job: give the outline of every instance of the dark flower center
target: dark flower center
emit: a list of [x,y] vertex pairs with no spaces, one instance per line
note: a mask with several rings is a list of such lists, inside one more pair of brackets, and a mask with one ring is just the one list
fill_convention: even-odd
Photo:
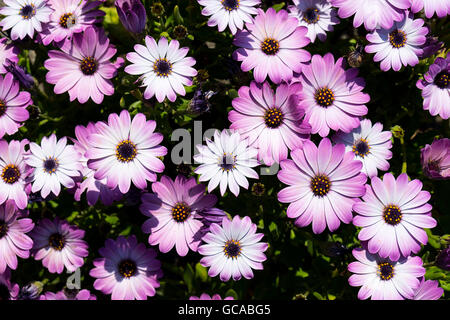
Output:
[[316,176],[311,180],[310,187],[312,191],[315,196],[321,197],[327,194],[330,190],[331,183],[329,179],[326,175],[320,175]]
[[[449,72],[445,71],[441,71],[435,78],[434,83],[441,89],[445,89],[449,87]],[[0,114],[1,116],[1,111]]]
[[11,297],[10,292],[8,288],[5,284],[1,283],[0,284],[0,301],[5,301],[10,300]]
[[5,235],[6,237],[6,235],[8,231],[8,226],[4,220],[0,220],[0,239],[2,239]]
[[318,9],[314,8],[308,8],[303,14],[303,19],[306,23],[311,24],[313,24],[318,22],[320,17]]
[[184,222],[190,216],[191,210],[185,203],[177,203],[172,209],[172,215],[173,219],[177,222]]
[[265,112],[265,114],[264,118],[266,126],[271,128],[275,128],[279,127],[282,123],[284,118],[283,114],[279,108],[274,107],[269,109]]
[[6,108],[6,103],[2,100],[0,100],[0,117],[2,117],[6,112],[7,106]]
[[436,160],[429,160],[427,164],[427,169],[428,171],[432,171],[439,172],[441,169],[440,165],[440,161]]
[[84,58],[81,62],[80,68],[84,75],[91,75],[95,73],[97,71],[98,65],[97,61],[92,57],[89,56],[89,57]]
[[239,0],[222,0],[221,2],[225,9],[229,11],[235,10],[235,9],[239,8]]
[[237,258],[241,253],[241,246],[239,242],[240,241],[232,240],[228,240],[225,244],[223,251],[228,258]]
[[27,20],[31,19],[36,13],[36,8],[32,3],[31,5],[27,5],[21,8],[19,12],[19,13],[22,17],[23,18]]
[[326,87],[325,87],[318,89],[315,94],[315,99],[317,104],[323,107],[327,107],[333,104],[333,103],[335,99],[333,91]]
[[227,171],[227,172],[235,168],[236,158],[233,154],[230,154],[224,153],[222,157],[223,158],[219,158],[219,166],[221,167],[222,171]]
[[76,20],[72,13],[64,13],[60,18],[59,22],[60,26],[67,29],[68,28],[72,26],[76,23]]
[[362,138],[356,142],[355,143],[352,148],[352,150],[354,154],[363,158],[367,155],[368,155],[370,151],[370,147],[366,139]]
[[172,64],[165,58],[160,58],[154,62],[154,64],[153,68],[155,73],[160,77],[166,77],[172,73]]
[[1,177],[5,183],[10,184],[12,184],[18,181],[21,175],[20,171],[17,166],[13,165],[14,164],[10,164],[6,166],[5,166],[3,170],[2,171]]
[[393,30],[389,35],[389,41],[391,45],[395,48],[400,48],[405,46],[407,38],[405,32],[401,30]]
[[386,262],[378,264],[378,270],[377,272],[381,279],[384,280],[390,280],[394,275],[394,268],[392,264],[388,262]]
[[267,38],[262,42],[261,47],[261,49],[265,54],[270,55],[275,55],[279,50],[279,42],[276,40],[272,38]]
[[185,26],[181,25],[174,26],[173,33],[176,39],[184,39],[186,36],[188,32],[187,28]]
[[137,266],[135,262],[131,260],[127,259],[126,260],[122,260],[119,264],[119,272],[123,277],[128,278],[129,278],[135,275],[137,270]]
[[129,140],[123,140],[117,145],[116,150],[116,158],[121,162],[129,162],[133,160],[136,157],[137,153],[137,149],[135,144]]
[[65,240],[64,236],[59,233],[53,233],[49,238],[49,246],[55,250],[60,251],[64,248],[65,244]]
[[400,222],[402,218],[402,214],[400,209],[398,206],[394,205],[389,205],[384,208],[383,215],[385,222],[391,225],[396,225]]
[[57,169],[59,164],[57,159],[53,158],[46,158],[48,159],[44,160],[43,167],[45,172],[51,174],[55,173]]

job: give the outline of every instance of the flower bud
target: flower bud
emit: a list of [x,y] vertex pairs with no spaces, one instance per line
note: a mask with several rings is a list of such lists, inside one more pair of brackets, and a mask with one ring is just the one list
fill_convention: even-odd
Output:
[[138,34],[144,31],[146,24],[146,12],[144,6],[140,0],[116,0],[115,4],[120,21],[127,30],[132,33]]

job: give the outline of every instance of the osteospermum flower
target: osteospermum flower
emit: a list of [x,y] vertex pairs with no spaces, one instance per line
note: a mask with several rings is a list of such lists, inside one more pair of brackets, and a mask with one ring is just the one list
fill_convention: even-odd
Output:
[[1,38],[0,41],[0,74],[4,74],[7,73],[7,69],[5,67],[10,63],[8,62],[17,63],[19,62],[18,53],[19,55],[19,49],[15,46],[12,43],[8,44],[8,38]]
[[371,43],[365,46],[365,51],[369,53],[376,53],[374,57],[375,62],[381,61],[380,66],[381,70],[386,71],[390,70],[391,68],[395,71],[399,71],[402,66],[414,66],[419,63],[419,58],[423,53],[423,46],[426,41],[426,35],[428,32],[428,28],[423,26],[425,22],[421,19],[413,19],[412,15],[406,15],[402,21],[393,23],[395,24],[389,29],[376,29],[365,37]]
[[110,79],[116,75],[118,67],[110,61],[117,51],[110,43],[103,30],[92,27],[87,27],[84,32],[74,34],[71,41],[66,40],[59,50],[50,50],[48,54],[50,58],[45,61],[44,65],[49,71],[46,76],[46,81],[55,85],[54,91],[57,95],[68,91],[70,97],[70,101],[77,99],[80,103],[84,103],[91,99],[98,104],[102,103],[105,95],[112,95],[114,92],[114,87]]
[[303,86],[303,90],[300,94],[301,99],[300,106],[304,108],[306,114],[304,119],[312,126],[311,133],[316,133],[325,138],[329,133],[330,129],[337,131],[349,132],[353,129],[359,126],[361,117],[367,114],[368,110],[365,104],[370,101],[369,95],[362,92],[366,83],[362,78],[357,77],[358,71],[356,68],[344,69],[344,60],[341,56],[336,62],[331,52],[322,57],[318,55],[313,56],[310,64],[303,67],[299,80]]
[[353,209],[357,214],[353,220],[353,224],[362,228],[358,235],[359,240],[368,242],[367,247],[370,253],[374,254],[378,253],[382,258],[389,258],[394,261],[398,260],[401,256],[405,257],[413,253],[417,253],[421,248],[420,244],[426,244],[428,239],[424,228],[432,228],[436,226],[436,220],[431,217],[431,205],[427,203],[431,196],[428,191],[421,191],[422,183],[417,179],[409,181],[406,173],[400,174],[396,180],[391,173],[386,173],[382,180],[377,177],[372,177],[370,186],[366,184],[366,192],[362,202],[354,204]]
[[15,300],[16,300],[20,289],[18,284],[12,283],[10,277],[11,279],[11,274],[9,269],[8,268],[2,273],[0,273],[0,301]]
[[141,80],[142,86],[146,87],[144,94],[144,99],[149,99],[154,96],[161,103],[166,97],[172,102],[176,101],[177,94],[184,96],[186,93],[184,86],[192,86],[192,77],[197,75],[197,71],[192,67],[196,62],[194,58],[185,56],[189,50],[187,47],[179,48],[179,42],[171,39],[170,44],[165,37],[161,37],[157,44],[153,37],[146,36],[145,41],[145,46],[137,44],[134,47],[135,52],[127,53],[126,59],[133,63],[125,68],[126,73],[134,75],[142,75],[139,79]]
[[84,264],[84,259],[88,254],[88,245],[83,239],[86,232],[73,225],[70,225],[67,221],[57,218],[50,220],[46,218],[40,221],[33,231],[32,236],[34,242],[33,249],[33,255],[35,260],[42,260],[43,265],[52,273],[62,273],[65,267],[69,272],[73,272]]
[[26,157],[26,163],[34,169],[31,192],[35,193],[40,191],[42,198],[46,198],[51,192],[57,197],[61,190],[61,184],[67,188],[73,188],[75,185],[75,178],[79,177],[82,167],[79,161],[81,156],[72,145],[68,145],[66,136],[58,140],[53,133],[50,137],[43,137],[40,146],[33,142],[29,143],[31,154]]
[[198,0],[199,4],[203,6],[202,15],[207,16],[211,16],[208,21],[208,26],[212,27],[217,25],[219,32],[223,32],[228,25],[232,34],[235,34],[238,29],[242,31],[245,22],[250,23],[252,20],[252,15],[256,14],[258,10],[254,7],[261,3],[261,0]]
[[162,134],[154,132],[156,126],[156,122],[152,120],[146,120],[145,114],[139,113],[131,120],[128,110],[123,110],[120,115],[114,114],[110,114],[108,118],[108,123],[100,122],[96,123],[97,133],[89,134],[88,141],[91,146],[84,156],[88,159],[88,168],[95,170],[94,177],[100,180],[106,178],[108,187],[112,189],[118,187],[121,193],[125,193],[129,191],[131,182],[139,189],[145,189],[147,186],[147,181],[154,182],[157,178],[156,173],[161,173],[164,169],[164,163],[158,158],[167,154],[167,148],[159,145],[163,138]]
[[307,226],[312,222],[313,233],[322,233],[327,226],[330,231],[334,231],[339,227],[341,222],[348,224],[352,221],[352,207],[365,192],[364,184],[366,180],[365,174],[361,173],[362,163],[354,158],[353,152],[346,152],[343,144],[332,146],[329,139],[323,138],[318,147],[312,142],[308,140],[304,142],[302,149],[297,149],[290,153],[293,160],[285,160],[281,162],[281,170],[278,174],[278,179],[289,186],[278,193],[278,200],[283,203],[290,203],[287,210],[287,217],[296,219],[295,224],[301,227]]
[[311,57],[310,53],[302,48],[311,42],[306,35],[308,30],[306,27],[298,26],[298,20],[288,15],[287,11],[283,10],[276,12],[273,8],[269,8],[265,13],[262,9],[258,9],[258,14],[252,22],[246,23],[246,30],[238,31],[232,44],[241,47],[232,53],[235,60],[242,61],[241,69],[246,72],[254,69],[253,73],[256,81],[260,83],[264,81],[268,75],[271,81],[278,84],[283,80],[287,81],[291,80],[293,76],[293,72],[301,72],[302,67],[301,63],[309,61]]
[[[188,299],[191,300],[222,300],[222,298],[221,297],[219,294],[215,294],[212,296],[206,293],[202,293],[199,297],[195,296],[192,296]],[[234,298],[230,296],[228,296],[223,299],[224,300],[234,300]]]
[[11,29],[11,40],[24,39],[27,35],[32,39],[35,31],[40,32],[42,31],[42,24],[49,22],[52,10],[48,5],[46,0],[22,0],[18,1],[14,0],[5,0],[3,1],[6,6],[0,9],[0,14],[5,16],[7,16],[0,21],[0,25],[4,31]]
[[102,257],[94,260],[94,268],[90,270],[90,276],[96,279],[94,283],[94,288],[106,294],[111,294],[111,300],[145,300],[149,296],[154,296],[156,292],[155,289],[160,286],[158,279],[162,276],[161,265],[160,261],[156,259],[156,250],[146,248],[144,244],[138,243],[135,236],[131,236],[127,238],[120,236],[116,240],[108,239],[105,243],[105,247],[100,248],[99,252]]
[[76,290],[73,292],[68,291],[70,290],[63,290],[55,293],[51,292],[47,292],[42,295],[41,295],[39,300],[95,300],[97,299],[95,295],[91,294],[89,290],[85,289],[81,290]]
[[326,32],[330,32],[334,30],[333,25],[339,24],[339,18],[338,20],[336,9],[333,8],[328,0],[293,0],[294,5],[290,5],[289,8],[290,15],[297,18],[299,26],[304,26],[308,28],[307,36],[313,44],[317,36],[321,41],[325,41],[326,37]]
[[244,86],[239,89],[238,94],[239,96],[232,101],[234,110],[229,112],[228,118],[232,124],[230,128],[239,132],[243,138],[248,138],[250,145],[258,149],[258,159],[263,160],[266,165],[271,165],[275,162],[279,163],[282,160],[286,159],[288,155],[288,149],[293,150],[302,146],[304,140],[309,138],[311,127],[307,122],[303,120],[304,114],[304,110],[299,105],[302,87],[300,83],[296,83],[291,85],[285,84],[279,85],[274,93],[267,82],[261,85],[253,81],[249,87]]
[[0,99],[0,139],[6,134],[11,135],[17,132],[22,123],[29,118],[29,114],[26,108],[33,103],[30,93],[23,91],[19,91],[19,83],[15,81],[11,73],[7,73],[4,77],[0,76]]
[[423,171],[429,178],[434,179],[450,179],[450,139],[446,138],[438,139],[433,141],[431,145],[426,145],[421,151],[421,160]]
[[444,289],[439,287],[439,282],[435,280],[427,280],[426,281],[424,277],[422,277],[419,287],[415,290],[413,299],[416,300],[437,300],[443,295],[444,291]]
[[198,248],[199,253],[205,256],[200,260],[200,264],[206,267],[210,267],[207,274],[212,278],[220,274],[220,281],[228,281],[231,277],[236,281],[242,278],[251,279],[254,275],[252,269],[259,270],[263,269],[262,262],[266,260],[265,252],[268,247],[267,243],[260,242],[264,234],[260,233],[256,233],[257,227],[248,216],[241,219],[239,216],[235,216],[231,222],[227,216],[223,218],[222,225],[212,224],[210,228],[210,232],[204,236],[203,241],[206,243]]
[[155,245],[159,244],[159,250],[164,253],[168,252],[175,246],[178,255],[185,256],[189,250],[196,251],[201,239],[204,216],[198,213],[212,208],[217,201],[216,196],[209,194],[205,195],[205,186],[201,184],[197,184],[194,177],[188,179],[179,174],[174,181],[166,176],[162,176],[160,181],[152,183],[152,189],[153,193],[147,193],[142,195],[142,204],[140,208],[141,213],[149,217],[142,226],[142,232],[150,234],[148,239],[149,245]]
[[338,132],[333,138],[334,143],[343,143],[346,147],[346,151],[350,151],[354,153],[355,159],[361,161],[363,165],[362,171],[369,177],[376,176],[378,172],[378,169],[385,171],[389,169],[389,164],[388,160],[392,158],[392,153],[390,149],[392,145],[391,139],[392,135],[391,131],[383,131],[383,125],[380,123],[376,123],[372,126],[370,119],[364,119],[360,121],[360,126],[348,133]]
[[430,0],[411,0],[411,12],[416,13],[424,9],[425,15],[429,20],[436,12],[437,17],[442,18],[447,16],[450,12],[450,1]]
[[398,300],[411,299],[414,297],[415,291],[420,285],[419,277],[422,277],[425,273],[425,269],[422,265],[423,263],[420,257],[414,257],[410,256],[396,261],[381,258],[377,255],[372,255],[366,249],[357,248],[352,251],[353,255],[358,261],[353,262],[348,265],[348,270],[354,274],[348,280],[350,285],[356,287],[361,287],[358,293],[358,298],[362,300],[368,299],[369,297],[373,300]]
[[418,80],[416,84],[417,88],[422,89],[423,105],[424,110],[428,110],[432,116],[438,115],[444,119],[450,118],[450,57],[447,53],[446,59],[439,57],[437,58],[424,75],[424,79]]
[[217,129],[214,134],[214,141],[206,138],[207,146],[201,145],[196,145],[199,152],[193,159],[197,162],[202,164],[195,169],[195,173],[200,175],[199,181],[209,181],[208,186],[208,192],[212,191],[220,184],[221,195],[224,195],[227,188],[237,197],[241,186],[247,190],[249,185],[247,179],[248,178],[258,179],[258,174],[252,168],[258,166],[260,162],[256,161],[257,151],[254,147],[249,147],[247,139],[242,139],[238,132],[233,132],[228,134],[226,130],[219,132]]
[[24,259],[28,258],[30,253],[29,251],[33,245],[33,241],[26,233],[33,229],[34,224],[30,218],[20,218],[16,213],[16,207],[12,201],[9,201],[4,204],[0,205],[0,274],[4,273],[7,268],[16,269],[18,263],[17,256]]

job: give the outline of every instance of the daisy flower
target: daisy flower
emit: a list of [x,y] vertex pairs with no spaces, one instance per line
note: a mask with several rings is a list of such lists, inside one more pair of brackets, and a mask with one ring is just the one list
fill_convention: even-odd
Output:
[[276,162],[286,159],[288,154],[288,149],[293,150],[302,146],[304,140],[309,139],[309,134],[312,128],[307,122],[303,120],[304,114],[304,109],[299,106],[302,86],[299,82],[291,85],[286,84],[282,84],[278,86],[275,92],[270,88],[270,84],[266,82],[260,85],[253,81],[249,87],[244,86],[239,89],[238,94],[239,96],[232,101],[234,110],[230,111],[228,115],[228,120],[232,123],[230,128],[239,132],[243,138],[248,138],[250,145],[258,149],[258,159],[263,160],[266,165],[271,165]]
[[9,269],[7,268],[4,273],[0,273],[0,301],[15,300],[16,300],[19,293],[19,285],[11,282],[10,277],[11,279],[11,274]]
[[378,172],[378,169],[385,171],[389,170],[389,164],[388,160],[392,158],[392,153],[390,150],[392,146],[391,139],[392,135],[391,131],[383,131],[383,125],[380,123],[375,123],[372,127],[372,122],[368,119],[364,119],[360,121],[360,126],[348,133],[344,133],[340,131],[333,137],[333,142],[337,143],[341,143],[345,145],[347,151],[353,152],[356,160],[360,160],[363,164],[362,171],[369,177],[376,176]]
[[426,41],[426,36],[428,33],[428,28],[423,26],[425,22],[421,19],[413,19],[413,15],[406,15],[402,21],[394,23],[392,27],[388,29],[376,29],[371,33],[366,35],[366,39],[371,43],[365,46],[365,51],[369,53],[376,53],[374,57],[375,62],[381,61],[380,66],[381,70],[386,71],[390,70],[391,68],[395,71],[399,71],[403,65],[407,65],[414,66],[419,63],[419,58],[423,53],[423,46]]
[[47,4],[47,0],[5,0],[3,1],[6,6],[0,9],[0,14],[5,16],[7,16],[0,21],[0,25],[4,31],[11,29],[11,40],[24,39],[27,35],[32,39],[35,31],[40,32],[42,31],[42,24],[49,22],[52,9]]
[[189,50],[187,47],[179,48],[179,42],[175,40],[168,41],[165,37],[161,37],[157,44],[153,37],[145,36],[145,46],[137,43],[134,47],[135,52],[128,53],[126,57],[132,64],[124,68],[126,73],[134,75],[142,75],[139,79],[146,88],[144,92],[144,98],[149,99],[156,95],[157,102],[162,102],[166,97],[172,102],[176,101],[177,94],[184,96],[186,93],[184,86],[192,86],[192,77],[197,75],[197,71],[192,67],[196,62],[194,58],[186,56]]
[[185,257],[189,250],[196,251],[201,240],[201,236],[204,216],[199,214],[199,211],[203,213],[214,206],[217,201],[216,195],[205,195],[205,186],[201,184],[197,184],[194,177],[188,179],[179,174],[174,181],[166,176],[162,176],[160,181],[152,183],[152,189],[153,193],[147,193],[142,195],[142,203],[140,207],[141,213],[149,217],[142,226],[142,232],[150,234],[148,239],[149,245],[155,245],[159,244],[159,250],[163,253],[168,252],[175,246],[178,255]]
[[[222,300],[222,299],[220,295],[219,294],[215,294],[212,296],[206,293],[204,293],[199,296],[200,297],[194,296],[192,296],[188,299],[191,300]],[[234,299],[234,298],[230,296],[223,298],[223,300],[235,300]]]
[[158,279],[163,275],[160,261],[155,258],[157,254],[155,250],[146,248],[144,244],[138,243],[135,236],[131,236],[127,238],[120,236],[115,240],[109,239],[105,241],[105,246],[98,251],[102,257],[94,260],[94,268],[90,270],[90,276],[96,279],[94,283],[94,288],[106,294],[111,294],[111,300],[146,300],[148,296],[155,296],[156,290],[160,285]]
[[45,199],[51,192],[57,197],[61,190],[61,184],[67,188],[72,188],[76,185],[74,179],[80,176],[80,172],[82,168],[80,161],[81,156],[72,145],[68,145],[66,136],[58,140],[53,133],[50,137],[43,137],[40,146],[33,142],[29,143],[31,155],[26,156],[26,163],[34,169],[31,192],[35,193],[40,191],[41,197]]
[[207,16],[211,16],[208,21],[208,26],[212,27],[217,25],[219,32],[223,32],[228,25],[232,34],[234,35],[238,29],[243,30],[244,22],[251,23],[252,21],[252,15],[257,14],[257,9],[254,7],[261,3],[261,0],[198,0],[199,4],[203,6],[202,15]]
[[287,210],[287,217],[296,219],[295,224],[301,228],[312,223],[312,231],[317,234],[323,232],[326,227],[332,232],[339,228],[341,222],[348,224],[352,221],[352,205],[360,201],[359,197],[364,195],[366,178],[365,174],[361,173],[362,165],[361,161],[355,160],[353,152],[346,152],[343,144],[332,146],[329,139],[323,138],[318,147],[309,140],[305,141],[302,149],[297,149],[290,153],[293,160],[285,160],[281,162],[281,170],[278,174],[278,179],[289,186],[278,193],[278,200],[283,203],[289,203]]
[[40,296],[39,300],[95,300],[97,299],[95,295],[91,294],[89,290],[85,289],[81,290],[75,290],[75,292],[71,292],[68,290],[63,290],[56,293],[51,292],[47,292]]
[[46,76],[47,83],[55,84],[54,92],[58,95],[68,91],[71,101],[77,100],[82,104],[86,102],[91,98],[97,104],[103,103],[104,95],[108,96],[114,94],[114,87],[110,79],[116,75],[118,66],[109,61],[115,54],[117,50],[110,43],[103,30],[92,27],[87,27],[84,32],[74,34],[71,41],[65,41],[59,50],[50,50],[48,54],[50,58],[45,61],[44,65],[49,71]]
[[216,130],[214,134],[214,142],[206,138],[207,146],[197,145],[199,153],[194,156],[194,160],[202,164],[195,169],[195,173],[200,175],[199,181],[209,181],[208,186],[208,192],[212,192],[220,183],[220,190],[222,197],[227,189],[227,186],[235,196],[238,196],[241,186],[247,190],[249,186],[247,178],[251,178],[258,179],[258,174],[252,168],[258,166],[259,164],[256,158],[258,152],[255,148],[249,147],[247,139],[242,139],[238,132],[233,132],[229,134],[226,130],[221,131]]
[[212,224],[210,228],[210,232],[204,236],[203,240],[205,243],[198,248],[198,252],[205,257],[200,260],[200,264],[205,267],[209,267],[208,274],[211,278],[220,274],[220,281],[228,281],[231,277],[236,281],[242,278],[251,279],[254,275],[252,269],[259,270],[263,269],[262,262],[266,260],[265,252],[268,247],[267,243],[260,242],[264,234],[260,233],[256,233],[257,227],[248,216],[241,219],[239,216],[235,216],[231,222],[227,216],[223,218],[222,225]]
[[357,214],[352,221],[354,225],[362,228],[358,235],[359,240],[368,242],[368,251],[373,254],[377,253],[383,258],[389,258],[394,261],[398,260],[401,256],[405,257],[413,253],[417,253],[421,248],[420,244],[426,244],[428,239],[424,228],[432,228],[436,226],[436,220],[431,217],[431,206],[428,202],[431,196],[428,191],[421,191],[422,183],[418,180],[409,181],[406,173],[400,174],[396,180],[391,173],[386,173],[382,180],[377,177],[372,177],[370,186],[366,184],[366,191],[362,202],[354,204],[353,209]]
[[431,145],[426,145],[421,151],[421,160],[423,171],[425,175],[432,179],[450,179],[450,139],[446,138],[438,139],[433,141]]
[[17,64],[19,61],[18,55],[19,53],[19,49],[11,43],[8,44],[9,41],[8,38],[1,38],[0,41],[0,74],[4,74],[8,72],[9,71],[5,68],[11,63]]
[[17,132],[19,127],[21,127],[23,122],[29,118],[29,114],[26,108],[33,103],[30,93],[23,91],[19,91],[19,83],[16,81],[11,73],[7,73],[4,77],[0,76],[0,139],[6,134],[11,135]]
[[396,261],[381,258],[377,255],[370,254],[367,250],[360,248],[356,248],[352,252],[357,261],[353,262],[348,265],[348,270],[353,273],[348,280],[350,285],[356,287],[361,287],[358,293],[358,298],[362,300],[368,299],[370,296],[372,300],[397,300],[412,299],[416,290],[420,284],[419,278],[423,276],[426,270],[422,265],[423,263],[420,257],[414,257],[410,256]]
[[322,137],[328,136],[330,130],[340,130],[347,133],[360,125],[360,117],[365,116],[368,111],[366,105],[370,100],[369,95],[362,92],[366,83],[362,78],[357,77],[358,69],[354,68],[348,69],[344,69],[344,58],[340,58],[335,62],[333,55],[327,52],[322,58],[319,54],[313,56],[310,64],[303,67],[299,80],[303,86],[303,90],[300,94],[301,101],[300,106],[304,108],[306,114],[305,119],[312,127],[311,133],[315,134],[317,133]]
[[16,213],[16,207],[12,201],[8,201],[4,204],[0,205],[0,274],[4,273],[7,268],[8,267],[14,270],[17,268],[18,261],[17,256],[25,259],[29,257],[30,252],[29,252],[33,245],[32,239],[26,234],[33,229],[34,224],[30,218],[20,218]]
[[436,12],[437,17],[442,18],[447,16],[450,12],[450,1],[432,0],[411,0],[411,12],[416,13],[424,9],[425,15],[429,20]]
[[426,281],[424,277],[422,277],[419,287],[415,290],[413,300],[437,300],[443,295],[444,291],[444,289],[439,287],[439,282],[435,280],[427,280]]
[[106,178],[108,188],[115,189],[118,185],[120,192],[125,193],[129,191],[131,182],[139,189],[145,189],[147,186],[147,181],[153,182],[157,180],[156,173],[161,173],[164,169],[164,163],[158,158],[167,155],[167,148],[159,145],[163,139],[163,134],[153,132],[156,127],[156,122],[152,120],[147,120],[144,114],[140,113],[136,114],[132,121],[128,110],[123,110],[120,115],[114,114],[110,114],[108,118],[108,123],[102,122],[97,122],[96,127],[99,132],[88,135],[88,141],[91,146],[84,156],[88,159],[88,167],[95,171],[94,178],[100,180]]
[[264,81],[268,75],[271,81],[278,84],[283,80],[287,82],[293,78],[293,72],[300,73],[302,68],[301,63],[309,61],[311,57],[310,53],[302,48],[309,44],[310,40],[306,35],[308,31],[307,27],[298,26],[298,20],[288,15],[287,11],[283,10],[276,12],[273,8],[269,8],[265,13],[262,9],[258,9],[258,14],[252,22],[246,23],[246,30],[238,31],[233,42],[239,48],[232,54],[235,60],[242,61],[241,68],[244,72],[254,69],[254,77],[256,81],[260,83]]
[[40,221],[33,231],[31,236],[34,242],[33,249],[33,255],[35,260],[42,260],[43,266],[47,268],[52,273],[63,273],[64,266],[69,272],[73,272],[84,264],[84,259],[88,254],[88,245],[83,239],[86,231],[80,229],[64,220],[57,218],[50,220],[46,218]]
[[304,26],[308,28],[307,36],[311,41],[312,43],[315,42],[316,36],[321,41],[325,41],[326,37],[326,32],[330,32],[334,30],[333,25],[339,24],[339,18],[338,20],[336,9],[332,7],[328,0],[293,0],[294,5],[290,5],[288,8],[291,16],[298,18],[298,26]]
[[422,90],[423,104],[424,110],[428,110],[432,116],[438,115],[444,119],[450,119],[450,113],[450,57],[447,53],[446,59],[439,57],[437,58],[424,75],[424,79],[418,80],[416,87]]

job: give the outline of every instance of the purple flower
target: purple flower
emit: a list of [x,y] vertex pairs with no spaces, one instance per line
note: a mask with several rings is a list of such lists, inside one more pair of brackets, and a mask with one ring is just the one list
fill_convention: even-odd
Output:
[[420,284],[419,278],[425,274],[425,269],[422,265],[423,263],[420,257],[414,257],[410,256],[396,261],[381,258],[377,255],[373,255],[364,249],[358,248],[353,250],[353,255],[358,261],[353,262],[348,265],[348,270],[353,273],[348,280],[350,285],[356,287],[361,287],[358,293],[358,298],[362,300],[368,299],[370,296],[372,300],[396,300],[413,299],[416,290]]
[[431,145],[426,145],[421,151],[421,160],[423,171],[425,175],[432,179],[450,179],[450,139],[444,138],[442,139],[434,140]]
[[299,106],[302,87],[300,83],[290,85],[286,84],[282,84],[278,86],[275,92],[271,89],[269,83],[265,82],[262,85],[252,82],[249,87],[243,86],[238,91],[239,97],[234,99],[232,103],[234,110],[229,112],[228,118],[232,124],[230,128],[239,132],[243,138],[248,138],[250,145],[258,149],[258,159],[263,160],[266,165],[271,165],[275,162],[279,162],[287,158],[288,154],[288,149],[293,150],[302,146],[303,142],[308,139],[311,128],[309,124],[303,120],[304,114],[304,110]]
[[39,300],[95,300],[97,299],[95,295],[91,294],[89,290],[85,289],[81,290],[73,293],[63,290],[56,293],[51,292],[47,292],[42,295],[41,295]]
[[35,83],[35,81],[33,77],[25,71],[25,69],[17,64],[17,63],[12,61],[7,58],[5,62],[4,67],[8,72],[12,74],[17,81],[19,81],[20,84],[27,89],[31,89]]
[[220,281],[227,281],[232,277],[234,281],[240,280],[242,276],[248,280],[254,277],[252,269],[259,270],[263,269],[262,262],[266,260],[265,252],[268,247],[267,243],[260,242],[264,234],[260,233],[256,233],[257,227],[248,216],[241,219],[239,216],[235,216],[231,222],[228,217],[224,217],[221,226],[217,224],[212,224],[210,228],[210,232],[204,236],[203,240],[205,243],[198,248],[198,252],[204,256],[200,261],[200,264],[205,267],[209,267],[208,274],[211,278],[220,274]]
[[300,73],[302,68],[301,63],[309,61],[311,57],[310,53],[302,48],[311,42],[306,35],[308,31],[307,27],[298,26],[298,19],[289,16],[287,11],[283,10],[276,12],[273,8],[269,8],[265,13],[262,9],[258,9],[258,14],[251,23],[246,23],[247,30],[238,31],[232,44],[241,47],[232,53],[234,59],[242,62],[241,69],[246,72],[254,69],[254,77],[257,82],[264,82],[268,74],[271,81],[278,84],[283,80],[287,81],[291,80],[293,76],[293,72]]
[[88,254],[88,245],[83,239],[85,231],[80,229],[64,220],[60,220],[58,217],[53,220],[45,219],[41,220],[32,233],[32,237],[34,241],[33,250],[33,255],[35,260],[42,260],[43,265],[52,273],[62,273],[65,266],[69,272],[73,272],[84,264],[84,259]]
[[429,67],[428,72],[424,74],[424,80],[418,80],[416,84],[417,88],[422,89],[423,105],[424,110],[428,110],[432,116],[438,115],[444,119],[450,118],[450,83],[449,79],[450,75],[450,57],[448,53],[445,59],[440,57],[436,58],[433,64]]
[[362,202],[354,204],[353,209],[357,214],[352,221],[354,225],[362,228],[358,235],[359,240],[368,242],[367,247],[370,253],[374,254],[378,253],[382,258],[389,258],[394,261],[398,260],[401,256],[406,257],[412,253],[417,253],[421,248],[420,244],[427,244],[428,238],[424,228],[432,228],[436,226],[436,220],[431,217],[431,206],[428,202],[431,196],[428,191],[421,191],[422,183],[418,180],[409,181],[406,173],[400,174],[396,180],[391,173],[386,173],[382,180],[376,176],[371,178],[371,185],[366,185],[366,192]]
[[422,277],[419,287],[415,290],[413,300],[437,300],[443,295],[444,291],[445,290],[439,287],[439,282],[434,280],[427,280],[426,281],[424,277]]
[[164,163],[158,158],[167,154],[167,148],[159,145],[163,139],[163,134],[153,132],[156,127],[156,122],[152,120],[146,120],[145,114],[139,113],[131,120],[128,110],[123,110],[120,115],[114,114],[110,114],[108,118],[108,123],[102,122],[97,122],[96,126],[98,133],[89,134],[88,141],[91,146],[84,155],[88,160],[88,167],[95,171],[94,178],[100,180],[106,178],[108,188],[115,189],[118,185],[120,192],[125,193],[129,191],[131,182],[139,189],[145,189],[147,186],[147,181],[153,182],[157,180],[156,174],[164,171]]
[[429,20],[432,16],[436,13],[439,18],[446,17],[450,12],[450,2],[446,1],[426,0],[411,0],[411,12],[416,13],[424,9],[425,15]]
[[102,257],[94,260],[94,268],[90,270],[90,276],[96,279],[94,283],[94,288],[106,294],[111,294],[111,300],[146,300],[148,296],[155,296],[156,290],[160,285],[158,279],[163,275],[160,261],[155,258],[157,254],[155,250],[146,248],[144,244],[138,243],[135,236],[131,236],[127,238],[119,236],[116,241],[111,239],[106,240],[105,247],[100,248],[99,252]]
[[[206,293],[202,293],[199,297],[195,296],[192,296],[188,299],[191,300],[222,300],[222,298],[221,297],[219,294],[215,294],[212,296]],[[230,296],[228,296],[223,299],[224,300],[234,300],[234,298]]]
[[17,299],[17,296],[19,292],[19,288],[18,284],[15,284],[11,282],[10,277],[11,277],[10,270],[7,268],[4,272],[0,272],[0,301],[15,300]]
[[436,260],[435,264],[440,268],[447,271],[450,271],[450,245],[446,248],[440,251],[436,259]]
[[4,74],[8,72],[8,70],[4,67],[8,65],[8,60],[14,63],[18,63],[19,59],[18,57],[19,51],[19,49],[12,43],[8,43],[8,38],[1,38],[0,41],[0,74]]
[[422,45],[423,52],[420,56],[419,54],[419,59],[423,59],[428,58],[434,55],[444,47],[444,42],[440,41],[439,41],[438,37],[435,37],[431,35],[431,30],[429,26],[427,26],[428,31],[429,31],[427,36],[426,38],[426,42]]
[[145,8],[140,0],[115,0],[115,6],[120,20],[123,25],[129,32],[137,34],[143,32],[146,26],[147,18]]
[[290,153],[293,160],[288,159],[281,162],[281,170],[278,174],[278,179],[289,186],[278,193],[278,200],[283,203],[289,203],[286,215],[290,218],[295,218],[295,224],[300,227],[304,227],[312,223],[313,232],[317,234],[323,232],[327,226],[330,231],[336,231],[342,222],[347,224],[352,221],[352,205],[360,201],[359,197],[363,196],[365,191],[364,184],[367,178],[361,171],[362,163],[354,158],[354,153],[346,152],[343,144],[332,146],[329,139],[323,138],[318,147],[309,140],[305,141],[302,149],[297,149]]

